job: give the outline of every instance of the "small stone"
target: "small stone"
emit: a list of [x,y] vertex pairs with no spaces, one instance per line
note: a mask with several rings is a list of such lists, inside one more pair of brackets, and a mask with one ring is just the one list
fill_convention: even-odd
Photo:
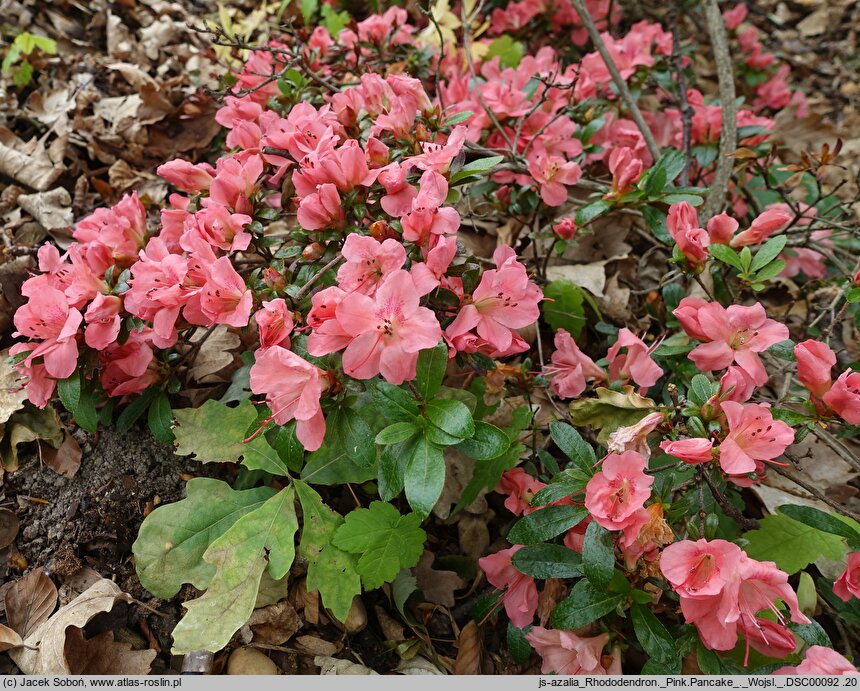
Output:
[[276,664],[267,656],[258,650],[248,647],[242,647],[237,649],[231,654],[227,664],[227,675],[279,675],[280,671]]

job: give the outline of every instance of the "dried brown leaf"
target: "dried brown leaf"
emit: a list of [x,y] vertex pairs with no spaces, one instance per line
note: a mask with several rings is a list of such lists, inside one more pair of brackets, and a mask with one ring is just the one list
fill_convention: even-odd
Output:
[[[222,381],[215,374],[231,364],[234,359],[233,351],[240,345],[241,341],[238,335],[230,331],[223,325],[218,325],[201,345],[199,351],[194,359],[190,372],[192,379],[201,383],[209,383],[213,381]],[[197,344],[204,336],[205,332],[198,331],[190,341]]]
[[22,194],[17,199],[18,204],[26,211],[46,230],[50,231],[67,228],[73,224],[73,212],[71,206],[71,196],[65,188],[59,187],[48,191],[31,194]]
[[285,599],[275,604],[255,610],[247,623],[241,630],[243,640],[252,640],[256,643],[261,643],[275,645],[281,645],[290,639],[302,627],[302,621],[292,605]]
[[69,478],[74,477],[80,468],[82,452],[77,442],[71,434],[66,432],[64,442],[56,449],[47,444],[41,445],[42,459],[49,468],[60,475]]
[[64,657],[68,661],[69,673],[74,674],[117,675],[144,675],[149,673],[152,662],[156,655],[156,650],[133,650],[129,643],[115,641],[113,631],[107,630],[88,640],[84,638],[82,630],[75,626],[69,626],[65,633]]
[[10,655],[24,674],[53,675],[71,673],[71,668],[65,656],[66,632],[69,627],[83,628],[97,614],[111,610],[118,599],[129,599],[116,584],[107,579],[101,579],[67,605],[59,609],[55,614],[35,628],[25,639],[25,647],[10,651]]
[[8,350],[0,354],[0,424],[7,422],[13,413],[22,408],[27,396],[26,392],[22,387],[22,382],[18,371],[6,362],[8,355]]
[[6,651],[13,648],[21,646],[23,641],[17,632],[7,626],[0,624],[0,652]]
[[4,549],[9,546],[18,534],[19,526],[19,520],[15,512],[5,508],[0,510],[0,549]]
[[68,136],[64,135],[54,140],[47,148],[42,141],[35,142],[35,146],[31,147],[14,137],[10,140],[0,142],[0,172],[35,190],[42,192],[47,190],[65,170],[63,160],[68,142]]
[[466,583],[459,575],[452,571],[436,570],[432,568],[434,556],[431,552],[425,550],[417,566],[413,567],[412,574],[416,577],[417,585],[423,591],[425,601],[453,608],[455,602],[454,592],[465,587]]
[[460,633],[457,644],[458,651],[453,672],[457,675],[475,675],[480,673],[481,665],[481,639],[480,630],[477,624],[474,620],[470,620],[463,628]]
[[48,619],[56,607],[58,594],[57,589],[49,577],[40,569],[34,569],[19,580],[6,592],[5,601],[7,621],[10,627],[25,639],[39,626]]

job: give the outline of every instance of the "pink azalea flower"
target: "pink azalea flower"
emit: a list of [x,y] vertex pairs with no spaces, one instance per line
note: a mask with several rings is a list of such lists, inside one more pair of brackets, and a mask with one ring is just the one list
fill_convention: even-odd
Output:
[[852,552],[848,557],[847,568],[834,583],[833,590],[834,594],[847,603],[853,597],[860,598],[860,552]]
[[756,388],[755,383],[747,372],[739,366],[730,365],[720,380],[720,389],[717,403],[727,400],[742,403],[750,399]]
[[253,298],[252,292],[247,289],[243,278],[237,273],[228,257],[221,257],[214,262],[209,270],[209,277],[202,289],[200,307],[204,315],[215,323],[238,327],[246,326],[249,321]]
[[391,216],[399,218],[409,213],[412,209],[413,201],[418,194],[418,190],[406,182],[407,169],[395,162],[380,170],[378,178],[380,184],[384,187],[386,194],[381,198],[380,203],[384,211]]
[[649,512],[644,508],[644,503],[650,496],[654,478],[645,474],[646,460],[642,455],[634,451],[629,451],[622,454],[608,454],[602,462],[601,471],[591,478],[586,487],[585,505],[594,520],[608,530],[624,530],[623,544],[629,545],[637,538],[640,529],[650,520]]
[[731,9],[724,12],[723,16],[727,30],[735,30],[745,19],[748,11],[745,3],[740,3]]
[[290,345],[289,336],[293,328],[293,318],[283,298],[279,298],[269,301],[263,301],[261,309],[255,313],[255,319],[258,326],[261,350],[278,344],[288,349]]
[[460,225],[460,217],[457,211],[450,207],[439,208],[445,202],[448,192],[448,183],[444,177],[432,170],[427,170],[422,174],[419,184],[420,188],[418,193],[412,201],[411,211],[402,217],[403,239],[425,246],[429,243],[431,235],[442,235],[455,233]]
[[347,194],[357,187],[372,185],[379,173],[370,170],[365,153],[356,139],[349,139],[339,148],[311,153],[301,161],[300,168],[292,173],[292,180],[298,196],[304,197],[313,193],[320,184],[330,183],[335,185],[340,193]]
[[534,579],[518,571],[512,564],[512,557],[523,545],[517,545],[479,559],[478,563],[485,574],[489,583],[499,589],[505,589],[503,599],[506,612],[512,624],[518,628],[523,628],[532,623],[538,604],[538,593]]
[[330,183],[318,185],[317,191],[303,198],[299,204],[297,212],[297,219],[302,228],[309,230],[320,230],[330,228],[342,229],[346,223],[346,218],[336,186]]
[[586,389],[586,379],[601,380],[605,379],[605,372],[580,350],[570,334],[565,329],[559,329],[554,338],[554,343],[556,348],[551,357],[552,366],[544,368],[544,375],[550,378],[552,389],[560,398],[576,398]]
[[486,270],[472,296],[471,302],[463,306],[455,319],[446,330],[447,339],[454,339],[476,328],[478,335],[499,351],[506,351],[514,341],[513,329],[523,328],[534,323],[539,317],[538,303],[542,298],[542,292],[536,285],[530,282],[525,268],[517,259],[513,248],[501,244],[494,253],[495,270]]
[[698,221],[695,209],[688,202],[681,202],[670,207],[666,222],[666,226],[668,231],[689,263],[694,266],[698,267],[702,266],[709,255],[707,249],[710,244],[710,236],[706,231],[698,226]]
[[540,187],[540,197],[549,206],[561,206],[566,200],[568,195],[566,186],[574,185],[580,180],[582,173],[580,166],[576,162],[568,161],[559,156],[548,156],[538,155],[534,161],[530,161],[528,167],[529,172]]
[[424,295],[430,292],[441,284],[446,273],[458,251],[457,242],[453,236],[433,236],[438,238],[435,245],[429,251],[423,248],[426,258],[424,263],[414,262],[411,267],[410,271],[419,294]]
[[326,373],[285,348],[275,345],[257,352],[256,360],[250,371],[250,387],[255,394],[264,394],[274,420],[279,426],[296,419],[296,436],[307,451],[315,451],[321,447],[325,434],[325,421],[320,405],[321,394],[329,385]]
[[12,336],[24,336],[41,341],[30,352],[24,361],[28,367],[36,357],[43,357],[46,371],[49,375],[58,379],[64,379],[72,375],[77,365],[78,351],[76,336],[83,317],[79,310],[70,307],[65,296],[61,291],[46,285],[32,292],[28,291],[23,293],[30,300],[15,312],[13,319],[17,331]]
[[494,491],[508,495],[504,503],[505,507],[516,516],[529,514],[537,508],[530,506],[535,494],[546,485],[532,477],[519,466],[505,472],[502,476]]
[[181,159],[176,159],[158,166],[157,174],[183,191],[190,194],[198,194],[209,189],[215,170],[208,164],[204,163],[196,165]]
[[796,666],[786,666],[773,671],[774,675],[851,675],[860,674],[853,664],[840,654],[831,648],[816,645],[809,647],[806,651],[804,660]]
[[749,228],[734,236],[730,243],[731,247],[738,248],[763,242],[779,229],[783,227],[791,218],[791,214],[780,208],[775,208],[767,210],[758,216],[752,223]]
[[345,295],[335,309],[335,319],[326,321],[309,336],[308,348],[311,355],[320,356],[335,351],[333,347],[345,333],[350,339],[343,356],[344,371],[353,378],[368,379],[380,373],[389,383],[397,385],[414,378],[418,352],[436,345],[441,337],[441,329],[432,311],[419,305],[419,295],[409,273],[403,269],[390,274],[380,285],[373,298],[356,292]]
[[[247,250],[253,237],[243,228],[252,222],[252,218],[246,214],[238,214],[232,213],[225,207],[218,204],[203,208],[195,214],[186,215],[183,225],[184,232],[195,234],[215,248],[230,252],[234,252]],[[187,251],[192,251],[195,245],[180,238],[180,246]]]
[[[29,401],[38,408],[44,408],[52,398],[56,385],[56,379],[50,376],[42,362],[34,362],[26,358],[15,365],[15,369],[26,379],[24,386]],[[30,352],[35,347],[35,343],[15,343],[9,350],[10,356]]]
[[[610,364],[609,371],[610,377],[618,381],[624,381],[631,379],[638,385],[646,389],[654,384],[663,375],[663,371],[653,360],[650,355],[651,349],[638,337],[625,327],[619,331],[617,340],[607,353],[607,359]],[[626,354],[620,354],[621,348],[626,348]]]
[[339,267],[337,275],[340,288],[347,292],[359,292],[372,296],[380,283],[387,275],[402,268],[406,260],[406,252],[402,244],[396,240],[388,239],[381,243],[373,238],[352,233],[348,235],[342,249],[342,254],[347,261]]
[[684,298],[673,313],[689,335],[706,342],[696,347],[688,357],[703,371],[711,371],[726,368],[734,362],[745,370],[757,387],[767,382],[768,375],[758,355],[773,345],[787,339],[789,334],[787,326],[768,318],[764,308],[760,303],[749,306],[731,305],[727,309],[715,302],[709,302],[696,298]]
[[729,429],[729,433],[719,446],[719,460],[721,468],[730,475],[740,475],[756,472],[756,462],[771,461],[781,455],[794,441],[794,432],[785,422],[774,420],[769,409],[763,404],[749,404],[745,405],[732,401],[725,401],[720,405],[726,416]]
[[116,341],[121,325],[120,311],[122,310],[122,299],[117,296],[109,296],[100,293],[90,304],[84,315],[87,326],[84,333],[85,341],[88,346],[96,350],[101,350]]
[[839,377],[827,393],[823,397],[824,402],[849,424],[860,424],[860,373],[847,370]]
[[587,638],[582,638],[569,631],[549,630],[536,625],[525,636],[534,649],[542,659],[541,673],[546,674],[554,673],[561,675],[604,675],[610,673],[602,662],[602,652],[609,640],[608,634]]
[[151,331],[145,328],[143,332],[133,331],[124,344],[114,343],[104,350],[99,351],[99,359],[102,365],[101,384],[110,397],[119,397],[139,393],[162,379],[163,368],[154,357],[151,342]]
[[461,151],[466,139],[466,127],[456,125],[444,144],[433,142],[421,142],[423,153],[419,155],[406,158],[403,163],[408,167],[414,167],[424,170],[432,170],[437,172],[444,173],[448,171],[453,160]]
[[92,250],[99,251],[103,250],[123,267],[127,267],[136,260],[138,251],[144,246],[147,232],[145,210],[136,193],[124,196],[114,207],[97,209],[94,213],[78,222],[72,236],[85,247],[83,251],[88,256]]
[[571,217],[567,217],[562,219],[557,223],[553,225],[553,231],[556,235],[558,237],[564,240],[570,240],[575,236],[577,229],[574,219]]
[[621,197],[632,189],[634,184],[639,181],[642,174],[644,165],[642,159],[637,156],[634,150],[629,147],[617,147],[611,150],[608,161],[608,167],[612,175],[611,197],[616,198]]
[[831,388],[831,371],[836,362],[836,355],[827,344],[813,340],[808,340],[795,345],[794,352],[796,357],[798,378],[801,382],[814,396],[820,398]]
[[706,462],[713,460],[713,440],[701,438],[691,438],[672,441],[664,441],[660,443],[659,447],[667,454],[690,464],[694,464]]
[[204,206],[219,205],[225,206],[239,213],[247,213],[251,211],[250,197],[256,192],[258,181],[263,171],[263,159],[257,155],[250,155],[242,162],[236,157],[225,157],[218,160],[216,167],[216,173],[210,185],[209,191],[210,195],[208,199],[204,200]]
[[669,545],[663,549],[660,559],[660,569],[675,591],[681,596],[698,598],[717,595],[735,578],[735,570],[744,553],[738,546],[724,540],[715,540],[709,541],[701,539],[695,542],[686,540]]
[[730,242],[739,225],[737,220],[724,213],[721,213],[711,218],[707,224],[707,230],[711,244],[721,244],[728,245]]
[[647,460],[652,455],[647,440],[648,435],[667,419],[663,413],[656,412],[647,415],[638,422],[630,426],[620,427],[610,434],[607,444],[607,452],[615,454],[621,454],[627,451],[634,451],[640,454]]

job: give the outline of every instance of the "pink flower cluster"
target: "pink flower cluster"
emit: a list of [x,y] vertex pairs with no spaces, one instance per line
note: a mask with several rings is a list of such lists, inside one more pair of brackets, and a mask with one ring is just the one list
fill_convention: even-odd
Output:
[[[741,634],[745,637],[748,657],[750,647],[769,657],[783,658],[794,651],[798,644],[786,624],[787,618],[796,623],[809,623],[809,619],[800,612],[796,595],[787,582],[788,575],[771,562],[761,562],[751,559],[738,546],[723,540],[702,540],[695,542],[687,540],[669,545],[663,550],[660,560],[661,571],[680,598],[681,610],[687,622],[694,624],[704,645],[713,650],[732,650]],[[789,610],[787,617],[775,604],[781,600]],[[771,612],[773,619],[760,616],[762,611]]]

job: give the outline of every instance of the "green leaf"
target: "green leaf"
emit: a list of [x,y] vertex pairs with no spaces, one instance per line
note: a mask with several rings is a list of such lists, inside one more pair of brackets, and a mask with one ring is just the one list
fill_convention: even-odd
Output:
[[420,431],[416,424],[410,422],[398,422],[386,427],[377,434],[374,442],[379,445],[388,445],[401,443],[410,439]]
[[446,470],[443,453],[439,447],[429,441],[426,437],[422,436],[416,441],[406,465],[404,480],[404,487],[407,500],[414,511],[423,517],[428,515],[440,497],[444,485]]
[[318,0],[300,0],[300,10],[306,27],[310,25],[319,5]]
[[450,176],[449,185],[453,186],[459,181],[472,176],[480,176],[489,172],[496,166],[504,160],[504,156],[493,156],[475,160],[466,164],[461,168]]
[[444,126],[450,126],[456,125],[466,121],[473,116],[473,112],[469,110],[464,110],[466,111],[461,111],[445,119]]
[[575,465],[579,469],[589,476],[595,475],[595,468],[597,460],[594,450],[570,424],[555,421],[550,424],[550,433],[554,442],[559,448]]
[[418,405],[413,397],[405,391],[386,382],[378,381],[372,389],[372,398],[380,416],[390,422],[413,422],[419,413]]
[[699,408],[705,404],[712,396],[719,392],[719,384],[715,382],[711,382],[705,375],[697,374],[692,378],[690,386],[687,392],[687,396],[691,403]]
[[192,478],[186,485],[186,498],[174,503],[158,507],[144,519],[132,548],[138,577],[142,585],[156,597],[168,600],[178,593],[183,583],[189,583],[199,589],[206,589],[216,568],[203,560],[203,555],[212,542],[221,535],[245,514],[258,508],[276,492],[272,488],[264,487],[241,491],[235,491],[222,481],[208,478]]
[[173,421],[173,417],[171,407],[168,399],[166,393],[162,391],[155,398],[150,405],[148,413],[148,425],[150,430],[156,439],[166,444],[172,444],[174,441],[174,435],[171,428]]
[[860,525],[850,519],[841,518],[813,507],[797,505],[783,505],[776,508],[778,512],[794,520],[823,532],[855,540],[860,539]]
[[705,675],[719,675],[723,673],[722,665],[720,656],[715,652],[708,649],[699,641],[696,646],[696,660],[700,670]]
[[497,56],[501,67],[505,67],[516,68],[520,62],[525,53],[525,46],[520,42],[513,39],[510,35],[505,34],[493,40],[490,44],[484,60],[488,61]]
[[360,577],[356,569],[356,558],[332,544],[333,537],[345,519],[323,503],[319,495],[304,482],[296,481],[295,486],[297,495],[301,503],[304,520],[299,552],[308,562],[306,585],[308,591],[318,590],[324,606],[330,609],[335,618],[342,622],[346,619],[354,597],[362,591]]
[[683,169],[686,163],[686,158],[684,153],[676,149],[667,149],[654,166],[664,171],[667,183],[671,183],[676,179]]
[[425,413],[431,424],[437,427],[447,434],[459,440],[467,439],[475,433],[475,427],[471,413],[464,403],[454,400],[436,399],[427,403],[425,407]]
[[444,341],[433,348],[423,350],[419,353],[416,370],[415,386],[421,396],[426,400],[432,398],[440,389],[448,362],[448,347]]
[[758,271],[755,275],[755,280],[758,282],[770,280],[781,274],[785,267],[786,263],[783,259],[778,259],[773,261]]
[[582,568],[585,576],[596,587],[604,590],[608,587],[613,575],[615,560],[615,542],[611,533],[594,521],[587,525],[582,552]]
[[456,446],[457,450],[472,459],[480,461],[493,459],[505,453],[510,447],[510,440],[501,429],[483,421],[474,421],[475,430],[472,437],[461,442]]
[[227,645],[235,632],[247,622],[254,608],[263,572],[268,567],[269,574],[275,581],[284,578],[295,558],[295,535],[298,525],[295,509],[295,493],[292,487],[288,487],[266,501],[262,506],[238,519],[231,527],[212,543],[202,557],[216,568],[205,594],[201,597],[184,603],[187,613],[172,632],[174,641],[173,654],[183,654],[198,650],[219,651]]
[[649,205],[645,205],[639,208],[649,228],[657,239],[668,245],[672,244],[673,240],[666,227],[666,214],[654,207]]
[[257,418],[256,409],[249,400],[242,401],[237,407],[231,408],[222,403],[209,399],[199,408],[174,410],[174,416],[177,422],[174,428],[175,440],[175,453],[182,456],[194,454],[198,460],[204,463],[213,462],[232,463],[239,462],[245,451],[244,440],[251,425]]
[[397,444],[392,444],[384,447],[380,454],[377,475],[379,497],[384,501],[388,501],[399,495],[403,491],[406,466],[415,446],[421,440],[416,438]]
[[296,435],[296,425],[294,420],[286,425],[279,427],[272,437],[268,438],[270,443],[277,452],[280,458],[290,471],[300,472],[304,464],[305,449],[299,441]]
[[331,428],[332,433],[326,435],[328,443],[337,445],[344,450],[354,464],[363,467],[372,466],[376,460],[377,452],[374,440],[374,436],[369,425],[361,416],[358,411],[352,408],[341,407],[327,417],[327,426]]
[[575,340],[579,337],[585,325],[584,290],[569,280],[557,280],[549,283],[544,290],[544,296],[548,299],[542,303],[542,308],[544,319],[554,330],[563,329],[567,330]]
[[556,606],[550,616],[550,622],[553,628],[571,630],[589,625],[615,609],[624,599],[624,595],[602,592],[597,589],[585,578],[576,583],[568,597]]
[[536,507],[545,506],[578,493],[584,489],[591,476],[586,474],[580,470],[575,468],[568,468],[560,474],[553,478],[552,482],[540,490],[535,494],[531,505]]
[[609,211],[613,207],[610,202],[601,199],[590,203],[580,208],[575,215],[575,224],[579,227],[583,227],[595,219]]
[[553,538],[578,524],[588,515],[588,511],[585,507],[569,505],[544,507],[520,518],[515,522],[508,535],[508,539],[512,544],[533,545]]
[[[331,427],[331,435],[327,434],[323,444],[319,450],[309,454],[301,473],[302,480],[319,485],[337,485],[345,483],[353,483],[360,484],[374,478],[377,473],[375,465],[360,466],[355,463],[352,455],[342,444],[338,436],[336,427]],[[373,443],[372,435],[367,442]]]
[[635,634],[643,648],[650,658],[660,664],[668,665],[673,663],[679,656],[673,639],[665,627],[647,607],[639,604],[634,604],[631,609],[631,616]]
[[515,663],[520,664],[526,664],[531,656],[532,650],[531,646],[525,636],[528,630],[515,627],[511,622],[508,622],[506,635],[507,649]]
[[812,618],[808,624],[790,624],[790,630],[810,646],[815,645],[832,648],[833,644],[828,635],[821,625]]
[[261,470],[276,476],[289,476],[290,469],[282,459],[278,452],[271,446],[264,435],[260,435],[249,443],[245,444],[244,451],[243,465],[250,470]]
[[57,393],[61,402],[67,411],[74,416],[80,406],[81,392],[81,382],[80,373],[77,371],[68,378],[57,381]]
[[759,529],[747,532],[744,536],[748,543],[745,550],[751,558],[761,561],[773,561],[781,569],[792,574],[802,569],[822,556],[832,560],[839,560],[845,555],[846,545],[843,538],[816,529],[794,520],[786,515],[778,514],[768,516],[761,520]]
[[512,562],[515,567],[524,574],[540,579],[555,578],[577,578],[583,575],[583,570],[581,556],[576,552],[562,545],[544,543],[524,546],[513,555]]
[[600,386],[595,390],[596,398],[579,399],[570,404],[570,416],[574,424],[578,426],[589,425],[598,430],[598,442],[606,443],[610,434],[620,427],[631,426],[655,410],[654,402],[635,393],[631,386],[623,386],[624,392],[613,391]]
[[769,264],[782,252],[789,238],[783,234],[768,240],[756,253],[750,266],[750,271],[755,272]]
[[31,82],[34,70],[31,63],[25,59],[18,66],[14,71],[13,76],[13,82],[17,87],[22,88],[26,86]]
[[421,517],[414,513],[403,516],[391,504],[375,501],[367,509],[357,509],[347,514],[343,524],[336,530],[332,542],[335,546],[347,552],[360,555],[356,567],[366,589],[373,589],[394,580],[401,569],[407,569],[417,564],[422,554],[426,533],[420,527]]
[[708,248],[711,255],[720,261],[741,271],[743,271],[743,267],[739,255],[732,249],[726,245],[720,244],[713,244]]

